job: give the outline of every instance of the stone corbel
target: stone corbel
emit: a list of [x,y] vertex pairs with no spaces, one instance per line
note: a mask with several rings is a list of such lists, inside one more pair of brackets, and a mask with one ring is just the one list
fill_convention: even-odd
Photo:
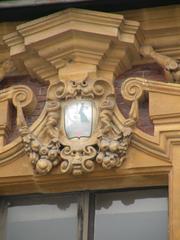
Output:
[[140,48],[140,52],[142,56],[151,58],[156,62],[161,65],[164,70],[166,78],[167,78],[168,82],[176,83],[180,83],[180,64],[178,60],[172,58],[158,53],[150,46],[144,46]]
[[[151,119],[155,125],[155,131],[160,126],[170,123],[179,123],[180,113],[180,103],[179,105],[180,88],[178,84],[171,83],[156,82],[149,80],[143,78],[133,77],[125,80],[122,85],[121,92],[124,98],[132,103],[130,114],[130,118],[138,120],[139,114],[138,115],[139,108],[138,106],[139,100],[144,94],[145,90],[149,95],[149,115]],[[161,98],[162,104],[157,104],[157,101]],[[170,97],[170,100],[167,100],[167,96]]]

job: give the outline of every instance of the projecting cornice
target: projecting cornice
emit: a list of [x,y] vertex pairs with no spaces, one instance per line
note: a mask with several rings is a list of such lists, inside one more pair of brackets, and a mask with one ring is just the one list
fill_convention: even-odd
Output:
[[[143,32],[145,41],[145,45],[149,45],[153,47],[158,53],[169,56],[175,58],[180,58],[180,5],[179,4],[175,5],[171,5],[162,7],[150,8],[139,9],[120,12],[125,18],[138,21],[140,23],[142,32]],[[149,60],[148,58],[144,60]]]
[[[14,73],[15,75],[29,72],[34,76],[38,75],[42,79],[52,79],[56,76],[55,72],[58,66],[75,59],[76,62],[90,63],[98,67],[99,70],[112,78],[112,71],[115,75],[125,71],[133,65],[148,63],[154,61],[149,58],[142,58],[138,52],[139,46],[148,45],[153,47],[156,52],[179,60],[180,50],[179,44],[180,40],[180,5],[171,5],[171,6],[152,8],[124,11],[117,14],[105,13],[75,9],[71,9],[63,11],[23,24],[17,22],[9,23],[0,23],[0,62],[7,60],[9,55],[15,59],[19,71]],[[47,39],[51,42],[51,46],[57,53],[55,55],[45,43]],[[5,45],[2,44],[2,36],[4,36],[4,41]],[[62,62],[58,62],[60,57]],[[37,67],[37,62],[41,62]],[[62,48],[66,51],[62,52]],[[12,33],[7,35],[10,31]],[[24,61],[26,66],[24,68]]]
[[34,77],[35,76],[44,81],[56,80],[58,77],[58,70],[63,67],[74,64],[77,65],[83,63],[88,72],[97,73],[109,79],[112,79],[120,73],[130,68],[134,61],[140,60],[139,49],[143,42],[143,35],[140,30],[139,22],[126,20],[122,15],[83,10],[75,9],[68,9],[24,24],[18,25],[15,32],[4,36],[3,40],[10,50],[10,55],[14,60],[18,69],[22,72],[27,71]]

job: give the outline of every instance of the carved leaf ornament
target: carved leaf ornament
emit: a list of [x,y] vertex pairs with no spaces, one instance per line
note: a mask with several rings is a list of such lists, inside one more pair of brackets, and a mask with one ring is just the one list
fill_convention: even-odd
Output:
[[17,122],[24,146],[24,150],[28,154],[35,172],[41,175],[45,175],[58,165],[60,165],[60,173],[70,173],[76,176],[86,173],[92,172],[98,164],[105,169],[110,169],[121,166],[125,159],[129,145],[132,131],[131,127],[135,120],[131,119],[126,120],[124,124],[120,124],[114,120],[115,98],[113,86],[108,81],[99,79],[92,80],[87,77],[85,79],[73,81],[72,80],[60,81],[50,85],[47,95],[47,99],[45,108],[46,114],[41,132],[37,137],[33,134],[27,125],[23,113],[23,109],[21,104],[16,104],[17,110]]

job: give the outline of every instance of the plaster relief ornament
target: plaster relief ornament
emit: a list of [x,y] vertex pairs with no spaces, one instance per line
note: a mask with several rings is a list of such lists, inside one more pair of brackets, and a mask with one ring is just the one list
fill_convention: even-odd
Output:
[[126,155],[130,142],[132,130],[132,125],[136,122],[132,119],[128,119],[122,124],[115,113],[118,111],[116,107],[114,91],[113,85],[109,81],[96,78],[93,79],[84,74],[79,80],[74,80],[66,79],[50,84],[47,95],[47,99],[45,109],[45,116],[42,122],[42,128],[36,137],[28,127],[24,117],[22,108],[17,105],[17,122],[24,146],[24,150],[28,154],[34,169],[37,174],[45,175],[58,165],[60,165],[60,172],[72,174],[76,176],[86,173],[92,172],[99,163],[103,169],[111,169],[116,167],[120,167],[126,158]]

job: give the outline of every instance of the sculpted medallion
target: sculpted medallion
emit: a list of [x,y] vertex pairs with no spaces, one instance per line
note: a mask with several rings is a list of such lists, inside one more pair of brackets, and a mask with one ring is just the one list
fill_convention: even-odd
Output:
[[35,172],[39,174],[44,175],[51,171],[53,167],[60,165],[60,173],[71,173],[75,175],[92,172],[97,164],[101,165],[103,168],[108,169],[121,166],[125,159],[130,141],[131,133],[131,128],[128,120],[124,125],[118,123],[114,116],[115,102],[114,88],[107,80],[99,79],[92,79],[87,76],[79,80],[63,80],[50,84],[47,95],[47,99],[45,109],[45,117],[43,121],[43,127],[39,136],[35,136],[28,127],[25,120],[20,103],[17,107],[17,122],[24,146],[25,151],[29,156]]

